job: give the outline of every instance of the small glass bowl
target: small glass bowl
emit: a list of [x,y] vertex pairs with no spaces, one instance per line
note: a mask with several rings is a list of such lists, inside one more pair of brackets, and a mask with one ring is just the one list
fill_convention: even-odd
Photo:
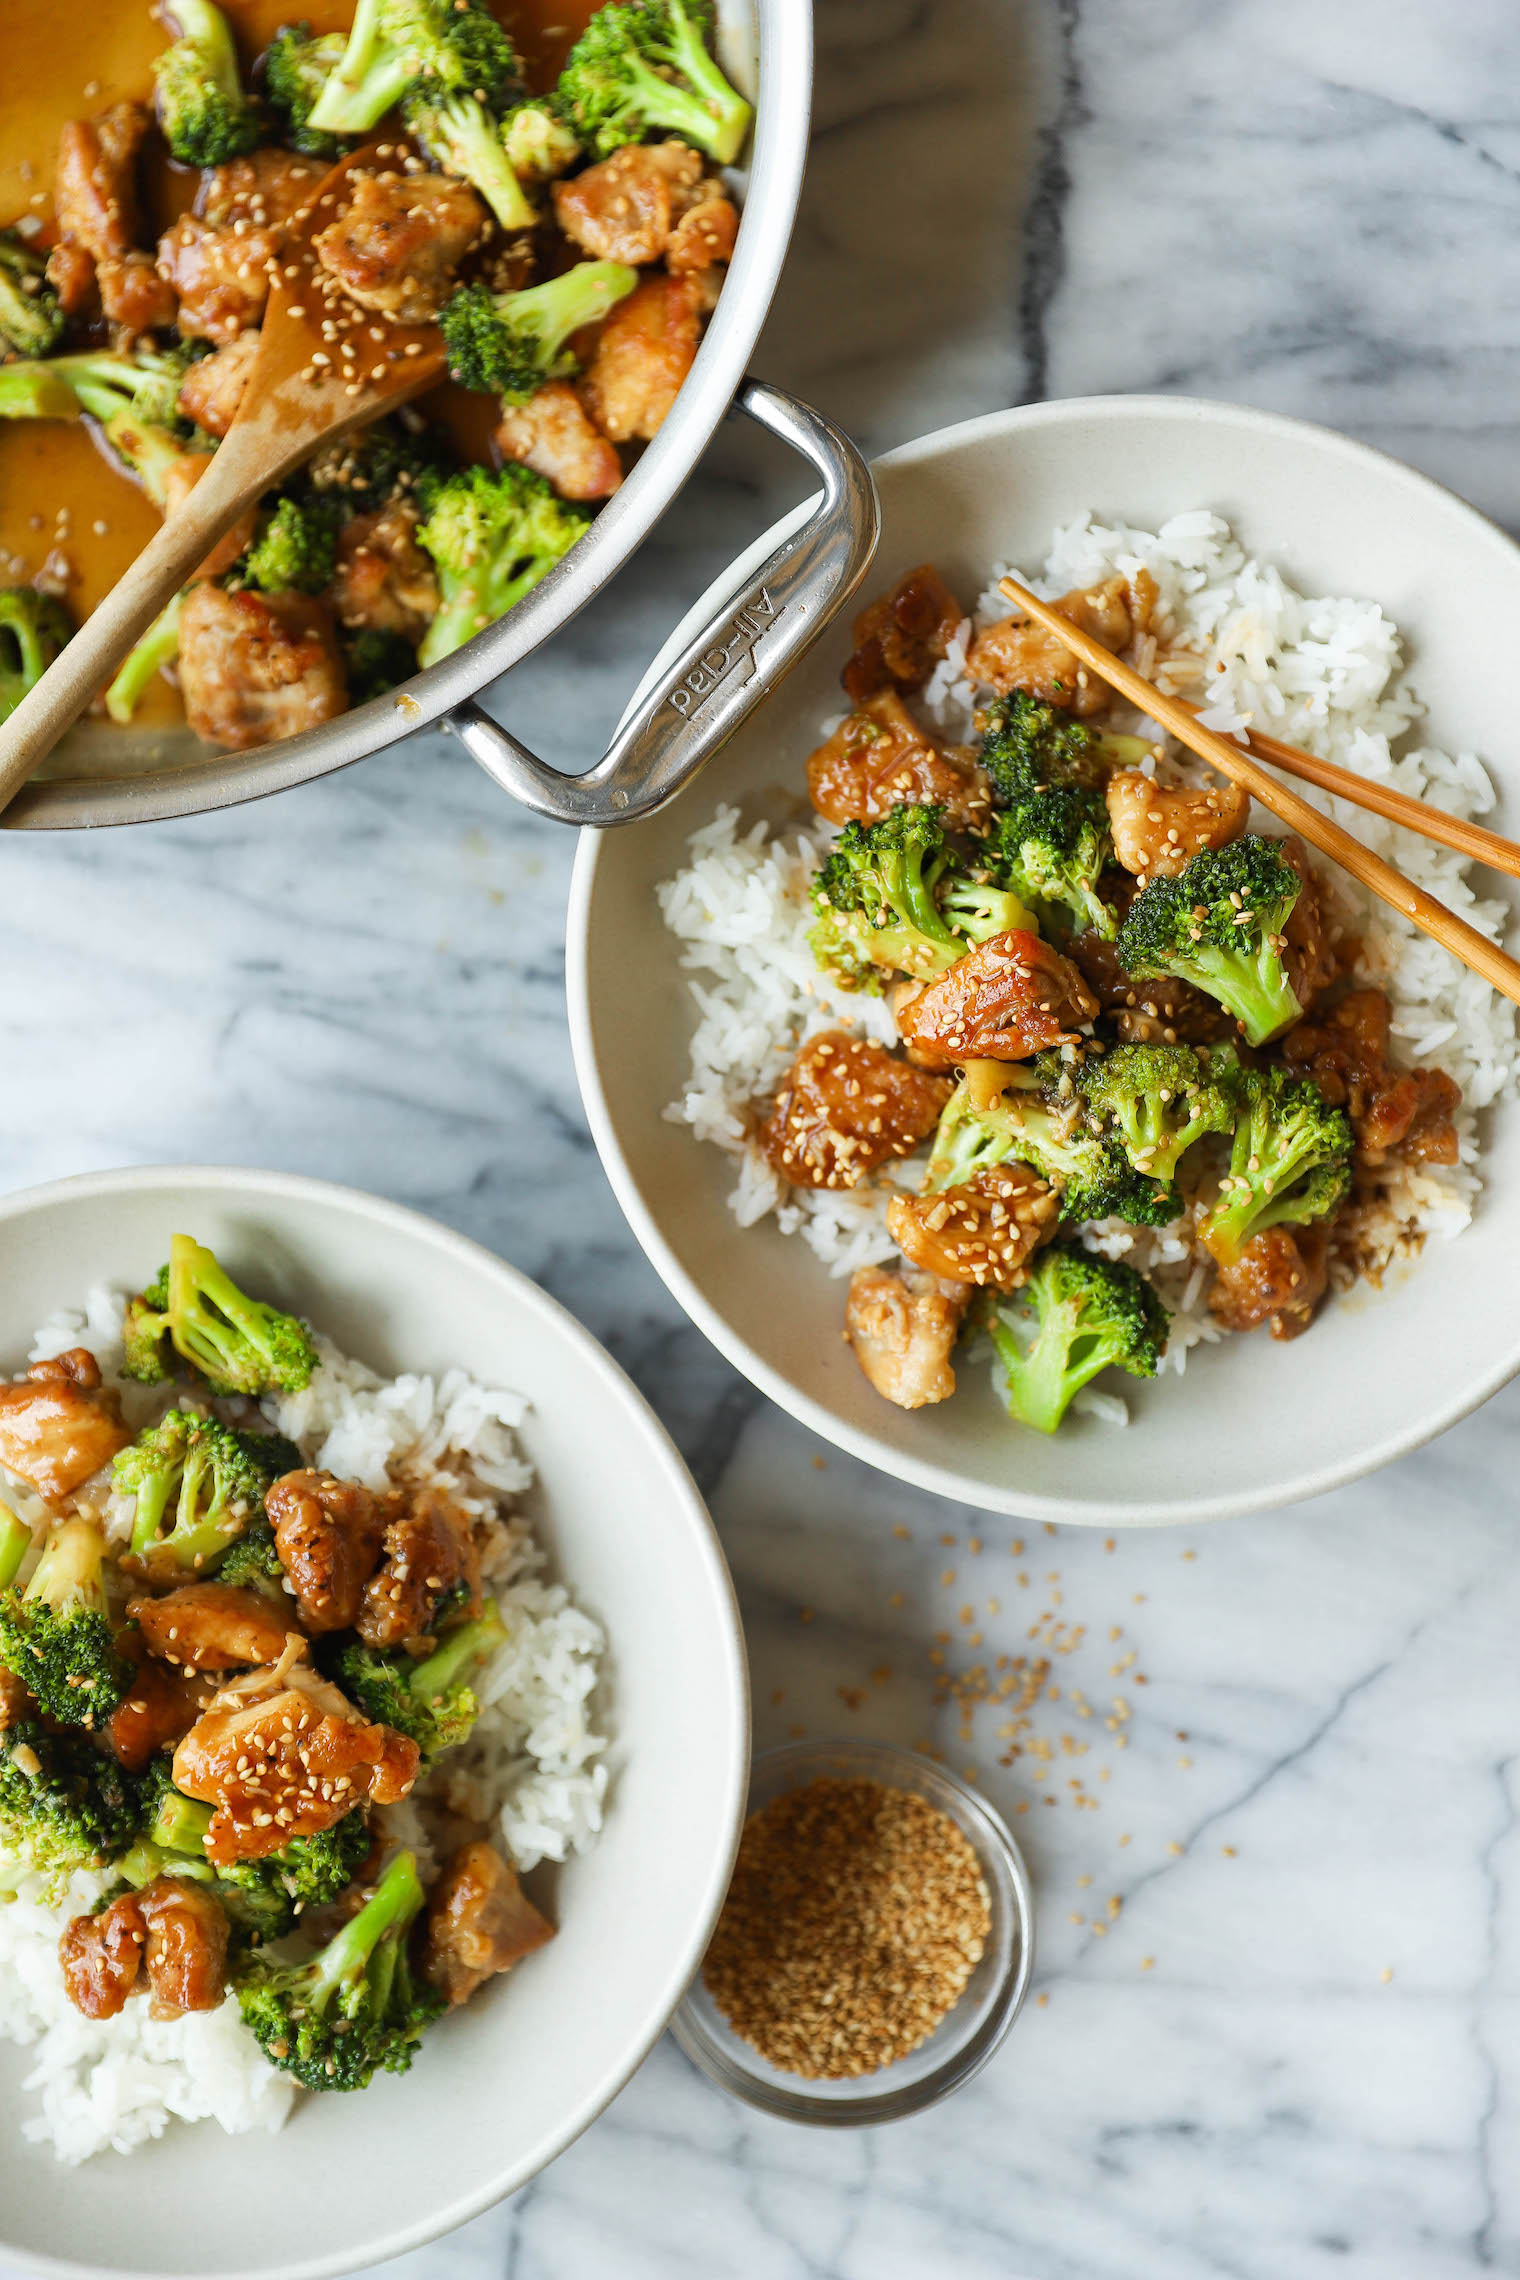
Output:
[[832,2128],[889,2122],[922,2111],[960,2088],[981,2070],[1007,2035],[1024,2001],[1032,1971],[1034,1944],[1032,1892],[1025,1863],[1005,1822],[965,1782],[916,1752],[886,1742],[800,1742],[766,1751],[752,1765],[746,1816],[782,1794],[821,1776],[864,1778],[916,1794],[957,1823],[977,1853],[989,1900],[991,1920],[985,1951],[959,2000],[931,2036],[906,2057],[864,2076],[813,2082],[777,2069],[730,2029],[699,1971],[671,2021],[671,2031],[685,2055],[722,2089],[762,2110],[788,2120]]

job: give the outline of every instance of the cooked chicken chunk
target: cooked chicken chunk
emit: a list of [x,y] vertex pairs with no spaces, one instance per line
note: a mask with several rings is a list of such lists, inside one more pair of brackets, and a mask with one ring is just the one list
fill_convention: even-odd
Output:
[[140,1596],[128,1602],[127,1615],[136,1624],[150,1652],[162,1662],[191,1670],[220,1670],[275,1662],[284,1650],[295,1626],[280,1603],[255,1590],[208,1581],[188,1584],[158,1597]]
[[1197,852],[1224,846],[1245,831],[1251,797],[1234,784],[1162,786],[1137,770],[1121,770],[1108,780],[1105,795],[1116,859],[1143,884],[1149,878],[1177,875]]
[[182,336],[226,343],[261,322],[269,291],[271,270],[278,261],[283,234],[273,227],[239,223],[218,225],[191,213],[174,224],[158,241],[157,269],[179,297],[178,325]]
[[440,605],[440,592],[433,563],[417,542],[416,533],[421,518],[416,508],[397,499],[378,511],[354,517],[343,526],[338,541],[337,568],[330,593],[340,621],[345,626],[398,633],[413,642],[418,641]]
[[430,1486],[400,1500],[401,1509],[387,1519],[383,1537],[381,1563],[366,1585],[354,1627],[368,1645],[384,1649],[419,1640],[430,1631],[439,1603],[449,1594],[463,1590],[462,1612],[480,1612],[480,1571],[467,1516],[438,1488]]
[[[967,659],[969,678],[1001,695],[1019,687],[1081,717],[1102,709],[1110,700],[1110,691],[1053,634],[1023,618],[1010,617],[985,628],[972,643]],[[1148,627],[1158,591],[1153,578],[1142,569],[1131,582],[1117,576],[1094,588],[1069,591],[1055,605],[1110,651],[1118,653]]]
[[902,1037],[927,1065],[951,1068],[974,1058],[1018,1060],[1074,1037],[1078,1023],[1090,1021],[1098,1005],[1075,966],[1032,933],[1011,929],[978,945],[899,1010],[898,1021]]
[[217,1901],[194,1881],[160,1875],[139,1892],[124,1893],[98,1915],[73,1918],[60,1940],[60,1961],[71,2002],[88,2018],[103,2019],[119,2014],[145,1968],[155,2017],[166,2018],[218,2008],[224,1994],[228,1921]]
[[613,443],[655,437],[692,366],[701,337],[703,301],[697,282],[687,277],[650,277],[615,307],[601,325],[581,383],[581,395],[595,424]]
[[857,704],[889,688],[911,692],[923,688],[966,615],[932,563],[924,563],[906,573],[892,589],[856,617],[853,630],[854,649],[841,674],[842,686]]
[[955,1375],[950,1358],[969,1296],[967,1289],[947,1289],[934,1278],[910,1266],[898,1272],[871,1265],[854,1271],[846,1305],[846,1336],[866,1377],[877,1391],[900,1408],[911,1409],[948,1399],[955,1389]]
[[910,1154],[936,1125],[950,1089],[942,1079],[918,1070],[874,1043],[829,1031],[812,1039],[799,1053],[758,1136],[760,1145],[775,1170],[797,1187],[854,1188],[884,1161]]
[[1332,1106],[1345,1108],[1355,1131],[1359,1157],[1368,1165],[1382,1164],[1391,1149],[1402,1146],[1418,1160],[1449,1165],[1459,1161],[1458,1137],[1451,1118],[1462,1097],[1454,1079],[1438,1069],[1394,1070],[1389,1061],[1391,1009],[1385,993],[1371,987],[1351,990],[1318,1020],[1297,1023],[1280,1042],[1283,1058],[1293,1069],[1311,1078]]
[[0,1665],[0,1734],[35,1715],[36,1705],[24,1682],[7,1669]]
[[181,415],[217,439],[225,437],[237,415],[260,346],[260,334],[256,331],[245,331],[191,366],[178,392],[177,407]]
[[209,1710],[179,1743],[173,1759],[173,1782],[187,1795],[216,1806],[206,1842],[207,1858],[215,1865],[268,1856],[296,1836],[324,1831],[369,1797],[380,1803],[396,1802],[411,1789],[421,1759],[416,1743],[386,1727],[328,1710],[301,1688],[290,1685],[249,1704]]
[[466,183],[438,174],[357,175],[351,203],[311,242],[319,262],[354,302],[406,324],[425,324],[436,318],[454,287],[459,264],[490,228],[486,206]]
[[591,502],[610,496],[622,482],[621,462],[612,444],[594,427],[574,389],[565,381],[550,381],[541,386],[524,406],[506,406],[494,438],[503,457],[523,463],[550,481],[563,498]]
[[1209,1296],[1210,1311],[1226,1330],[1246,1332],[1269,1320],[1274,1339],[1292,1339],[1308,1327],[1327,1285],[1326,1232],[1322,1222],[1303,1227],[1274,1226],[1251,1238],[1235,1263],[1220,1270]]
[[126,1446],[132,1437],[120,1421],[116,1395],[101,1390],[100,1372],[91,1352],[77,1347],[53,1359],[35,1364],[21,1383],[0,1383],[0,1463],[51,1502],[68,1496]]
[[75,312],[87,302],[92,280],[97,284],[106,319],[133,334],[174,322],[174,294],[156,272],[151,256],[138,248],[139,210],[135,182],[137,155],[150,120],[144,106],[121,102],[96,119],[69,121],[61,135],[53,194],[61,244],[50,259],[49,274],[68,310]]
[[984,771],[967,757],[934,744],[909,713],[896,689],[888,687],[867,698],[807,760],[809,794],[817,811],[833,822],[877,822],[894,807],[919,802],[943,805],[950,825],[972,831],[984,830],[991,816],[991,790]]
[[234,227],[240,223],[252,228],[270,227],[283,234],[284,226],[309,202],[326,169],[322,162],[267,146],[205,172],[194,204],[194,212],[216,227]]
[[1087,928],[1070,939],[1066,951],[1098,1001],[1101,1010],[1114,1014],[1116,1028],[1123,1042],[1202,1043],[1230,1037],[1236,1029],[1232,1019],[1217,1002],[1175,976],[1139,980],[1127,974],[1114,945]]
[[1281,850],[1304,883],[1283,930],[1283,967],[1295,995],[1306,1012],[1340,972],[1339,961],[1331,943],[1319,887],[1303,840],[1293,833],[1280,840]]
[[886,1211],[891,1237],[914,1265],[934,1276],[961,1283],[1012,1290],[1025,1280],[1026,1260],[1053,1230],[1060,1213],[1060,1196],[1026,1166],[1011,1161],[976,1173],[971,1180],[934,1194],[891,1197]]
[[657,261],[665,252],[679,214],[686,210],[704,174],[703,156],[674,139],[662,144],[629,144],[569,180],[556,182],[552,191],[555,218],[562,233],[587,255],[641,267]]
[[462,2004],[492,1975],[503,1972],[554,1936],[554,1928],[522,1891],[516,1874],[489,1843],[471,1842],[458,1849],[446,1863],[430,1893],[424,1923],[421,1975],[454,2005]]
[[295,1595],[303,1629],[314,1635],[352,1627],[358,1615],[365,1588],[380,1561],[384,1517],[374,1497],[363,1486],[312,1470],[287,1474],[273,1484],[266,1496],[266,1512],[273,1528],[279,1556]]
[[187,720],[194,733],[226,749],[247,749],[294,735],[332,719],[347,707],[346,680],[328,603],[294,593],[268,596],[249,591],[233,593],[202,583],[190,593],[181,618],[179,670]]
[[730,261],[736,245],[739,222],[738,211],[719,184],[704,184],[703,193],[680,217],[672,231],[665,250],[666,267],[672,275],[707,272]]
[[142,1772],[161,1748],[177,1743],[203,1713],[213,1689],[210,1683],[169,1668],[149,1651],[147,1642],[138,1628],[130,1627],[117,1634],[117,1651],[135,1668],[128,1692],[104,1727],[111,1752],[127,1771]]

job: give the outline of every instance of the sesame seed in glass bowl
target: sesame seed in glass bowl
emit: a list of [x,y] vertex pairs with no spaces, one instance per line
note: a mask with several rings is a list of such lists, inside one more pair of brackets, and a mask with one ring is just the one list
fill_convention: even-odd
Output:
[[916,1752],[886,1742],[799,1742],[761,1754],[752,1767],[745,1827],[729,1895],[702,1968],[671,2023],[681,2050],[730,2094],[782,2118],[831,2128],[903,2119],[949,2096],[981,2070],[1010,2030],[1026,1995],[1033,1963],[1033,1897],[1023,1857],[1004,1822],[968,1784]]

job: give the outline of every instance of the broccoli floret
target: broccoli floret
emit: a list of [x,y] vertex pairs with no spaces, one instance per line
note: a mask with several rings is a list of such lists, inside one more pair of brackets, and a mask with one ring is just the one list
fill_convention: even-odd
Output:
[[105,699],[108,716],[120,726],[131,722],[153,678],[178,656],[181,620],[187,589],[182,589],[156,618],[125,659],[107,689]]
[[1117,1138],[1134,1169],[1163,1183],[1174,1181],[1180,1157],[1206,1133],[1230,1130],[1234,1120],[1230,1098],[1192,1049],[1183,1045],[1127,1044],[1084,1059],[1076,1079],[1078,1092],[1090,1116]]
[[1199,1224],[1200,1237],[1220,1264],[1232,1264],[1252,1237],[1278,1224],[1303,1224],[1329,1215],[1349,1190],[1353,1133],[1344,1112],[1330,1107],[1316,1086],[1277,1067],[1259,1070],[1236,1067],[1223,1079],[1235,1119],[1230,1165],[1213,1208]]
[[600,156],[654,133],[672,133],[727,166],[737,159],[753,116],[750,104],[728,83],[709,50],[714,12],[706,0],[615,0],[598,11],[568,56],[556,93],[582,140]]
[[114,1645],[103,1580],[103,1540],[92,1522],[77,1517],[58,1522],[50,1532],[35,1570],[23,1589],[12,1583],[0,1596],[0,1661],[23,1681],[47,1715],[62,1724],[92,1726],[108,1719],[122,1701],[132,1672]]
[[1097,883],[1113,851],[1106,808],[1101,793],[1075,782],[1062,782],[1026,792],[997,816],[978,853],[996,882],[1078,928],[1091,927],[1107,940],[1117,931],[1115,913],[1099,894]]
[[1038,917],[1011,890],[965,875],[941,890],[940,909],[947,923],[976,944],[1008,931],[1039,932]]
[[84,1734],[51,1730],[29,1719],[0,1732],[0,1851],[61,1886],[76,1869],[103,1866],[132,1843],[139,1811],[137,1786],[110,1755],[97,1750]]
[[326,1831],[294,1839],[278,1852],[258,1859],[213,1868],[203,1852],[214,1811],[211,1806],[189,1798],[173,1786],[170,1760],[158,1757],[140,1782],[140,1837],[119,1864],[126,1880],[140,1888],[158,1874],[186,1876],[209,1885],[235,1927],[256,1940],[273,1940],[287,1933],[305,1909],[329,1905],[352,1881],[373,1846],[365,1807],[357,1807]]
[[420,497],[426,487],[449,473],[454,465],[444,438],[434,429],[406,415],[399,419],[383,418],[318,452],[295,483],[342,510],[340,518],[379,510],[398,496]]
[[290,150],[309,156],[336,159],[345,147],[341,136],[312,129],[310,116],[345,53],[348,38],[341,32],[314,37],[309,22],[294,22],[279,27],[263,58],[264,84],[268,102],[279,119],[283,141]]
[[258,112],[243,91],[232,34],[223,13],[207,0],[162,0],[157,13],[175,40],[153,65],[159,122],[172,155],[183,164],[200,168],[213,167],[250,152],[263,137]]
[[511,165],[495,116],[473,94],[460,92],[438,93],[425,89],[407,97],[402,113],[410,136],[439,168],[470,183],[483,198],[502,227],[513,232],[532,228],[540,218]]
[[75,355],[0,365],[0,418],[77,418],[82,410],[99,421],[105,441],[159,509],[167,507],[170,469],[185,460],[205,458],[192,441],[192,429],[176,413],[178,390],[195,352],[189,344],[165,353],[141,351],[133,358],[109,353]]
[[299,1391],[309,1382],[317,1358],[309,1334],[300,1320],[242,1292],[209,1251],[191,1237],[177,1234],[171,1238],[170,1260],[152,1286],[128,1302],[123,1328],[126,1351],[123,1373],[145,1382],[159,1382],[169,1374],[164,1357],[164,1340],[202,1373],[213,1394],[258,1396],[275,1391]]
[[[129,1549],[136,1558],[175,1568],[201,1570],[214,1563],[263,1512],[264,1492],[281,1471],[292,1469],[284,1460],[292,1445],[280,1437],[242,1433],[215,1419],[176,1409],[145,1431],[113,1460],[112,1481],[117,1494],[136,1498]],[[162,1526],[172,1507],[172,1524],[166,1536]]]
[[511,43],[483,0],[359,0],[345,51],[308,114],[308,127],[318,133],[364,134],[392,107],[414,92],[440,98],[458,92],[490,102],[517,91],[517,60]]
[[979,1099],[970,1079],[963,1078],[941,1115],[925,1183],[928,1193],[956,1186],[1010,1158],[1028,1164],[1061,1192],[1062,1217],[1072,1223],[1114,1217],[1139,1225],[1168,1225],[1180,1215],[1181,1201],[1173,1187],[1137,1173],[1113,1138],[1092,1128],[1070,1083],[1062,1087],[1060,1056],[1041,1056],[1032,1069],[1009,1067],[1006,1084],[994,1100]]
[[1000,805],[1013,806],[1037,789],[1072,782],[1093,790],[1101,787],[1110,771],[1097,732],[1084,722],[1019,688],[994,702],[980,717],[982,728],[979,756]]
[[1302,1010],[1283,965],[1283,931],[1301,892],[1301,879],[1277,841],[1249,834],[1218,849],[1199,852],[1177,876],[1153,878],[1135,899],[1118,937],[1118,954],[1126,970],[1140,980],[1175,974],[1213,997],[1239,1022],[1249,1045],[1261,1045],[1298,1019]]
[[401,2073],[409,2067],[424,2029],[447,2007],[441,1994],[412,1977],[407,1935],[425,1900],[411,1852],[398,1854],[365,1905],[317,1955],[297,1963],[277,1962],[256,1951],[245,1963],[237,1990],[241,2015],[272,2063],[314,2091],[363,2089],[378,2069]]
[[[1151,1286],[1131,1268],[1064,1244],[1041,1251],[1016,1299],[997,1302],[988,1310],[987,1327],[1002,1368],[1006,1404],[1013,1418],[1045,1433],[1054,1433],[1075,1395],[1105,1367],[1116,1366],[1137,1377],[1154,1377],[1166,1343],[1171,1318]],[[1033,1323],[1018,1301],[1027,1301],[1033,1310]]]
[[284,1572],[273,1529],[267,1518],[261,1515],[246,1526],[216,1566],[216,1581],[232,1585],[256,1587],[267,1581],[279,1581]]
[[520,182],[531,184],[545,183],[566,173],[582,157],[582,146],[572,124],[554,97],[540,97],[518,103],[505,111],[498,130],[509,163]]
[[67,322],[56,292],[46,282],[46,255],[9,229],[0,232],[0,348],[7,347],[22,358],[46,358],[58,344]]
[[846,823],[812,885],[812,899],[820,917],[809,937],[817,962],[848,978],[869,965],[925,977],[945,971],[965,954],[965,938],[955,933],[940,911],[935,890],[952,861],[939,806],[913,804],[895,808],[874,824]]
[[60,653],[75,629],[61,601],[28,588],[0,590],[0,721],[7,719]]
[[540,582],[587,529],[588,514],[561,501],[544,478],[515,462],[493,471],[475,464],[428,490],[428,513],[416,536],[437,567],[442,602],[421,643],[418,662],[425,667],[437,663],[501,617]]
[[598,322],[638,284],[638,271],[616,261],[582,261],[560,275],[516,291],[495,294],[481,282],[462,287],[446,305],[439,319],[451,376],[466,389],[500,394],[507,403],[525,402],[546,380],[576,369],[565,343],[581,327]]
[[354,708],[414,677],[418,669],[417,648],[400,633],[365,627],[341,637],[350,707]]
[[338,529],[343,511],[337,502],[313,491],[301,496],[285,491],[262,509],[253,543],[239,563],[230,582],[273,594],[295,591],[310,595],[321,593],[331,582],[336,568]]
[[430,1655],[419,1661],[374,1650],[354,1641],[334,1648],[322,1659],[325,1672],[372,1719],[414,1739],[428,1761],[467,1739],[479,1713],[479,1703],[468,1681],[472,1670],[504,1641],[508,1633],[494,1602],[487,1602],[478,1618],[458,1624],[441,1637]]

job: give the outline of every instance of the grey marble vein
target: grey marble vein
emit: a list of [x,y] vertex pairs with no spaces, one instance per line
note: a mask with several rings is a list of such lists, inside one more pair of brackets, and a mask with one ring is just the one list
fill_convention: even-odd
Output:
[[[490,1244],[544,1282],[606,1340],[665,1416],[714,1506],[746,1607],[760,1742],[840,1729],[935,1741],[1013,1816],[1040,1891],[1037,1995],[996,2064],[953,2104],[883,2134],[813,2136],[729,2106],[665,2043],[593,2131],[517,2200],[392,2269],[416,2280],[1449,2280],[1520,2269],[1520,1578],[1512,1484],[1520,1471],[1520,1387],[1402,1466],[1312,1506],[1180,1537],[1021,1529],[928,1499],[825,1449],[755,1396],[680,1316],[633,1244],[589,1147],[564,1034],[562,932],[571,840],[513,809],[447,740],[430,737],[272,803],[97,839],[0,835],[0,1182],[11,1187],[109,1163],[202,1159],[290,1166],[401,1197]],[[1237,398],[1332,422],[1401,453],[1520,526],[1520,17],[1500,0],[1272,0],[821,0],[815,150],[791,259],[755,368],[821,403],[874,450],[995,406],[1051,394],[1158,388]],[[598,751],[644,663],[687,603],[801,489],[796,469],[739,427],[724,432],[637,569],[495,694],[502,716],[561,764]],[[1025,1732],[994,1702],[975,1706],[966,1736],[942,1684],[977,1661],[1049,1652],[1052,1667]]]

